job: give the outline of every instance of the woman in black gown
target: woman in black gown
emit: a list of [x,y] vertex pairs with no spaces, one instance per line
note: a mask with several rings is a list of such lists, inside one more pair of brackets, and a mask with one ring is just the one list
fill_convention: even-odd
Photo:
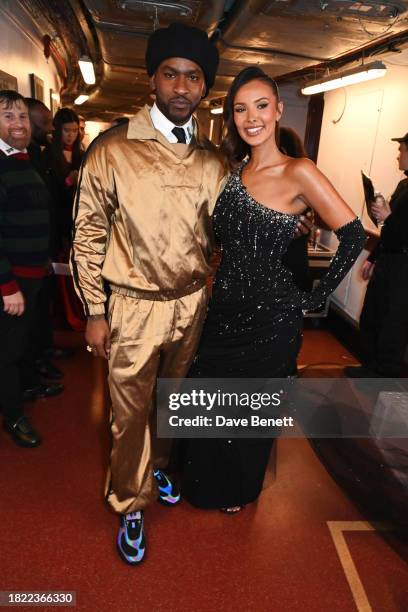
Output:
[[[308,158],[294,159],[283,154],[276,145],[276,129],[282,110],[276,83],[258,67],[244,69],[235,79],[226,98],[224,113],[227,131],[224,149],[234,169],[216,205],[213,218],[214,231],[222,251],[221,263],[217,272],[198,353],[188,377],[201,378],[280,378],[290,375],[301,343],[302,325],[302,311],[319,307],[347,273],[363,247],[365,234],[360,222],[328,181]],[[233,513],[257,498],[260,493],[272,443],[271,439],[197,439],[187,440],[184,446],[183,494],[193,505],[204,508],[218,508]],[[293,237],[299,217],[308,206],[315,209],[340,240],[336,255],[318,288],[309,293],[301,290],[295,285],[292,274],[281,261]]]

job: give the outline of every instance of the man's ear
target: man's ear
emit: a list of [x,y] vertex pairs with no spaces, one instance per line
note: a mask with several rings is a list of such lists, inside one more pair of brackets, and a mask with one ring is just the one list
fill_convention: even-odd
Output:
[[153,92],[154,93],[156,89],[155,80],[155,74],[153,74],[150,78],[149,83],[151,92]]

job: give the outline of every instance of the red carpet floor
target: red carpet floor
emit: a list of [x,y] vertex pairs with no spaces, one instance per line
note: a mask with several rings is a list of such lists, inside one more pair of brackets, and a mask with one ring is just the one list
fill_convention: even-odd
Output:
[[[276,479],[269,473],[261,499],[235,517],[194,509],[185,502],[171,509],[156,505],[146,512],[148,554],[145,562],[138,568],[127,567],[117,555],[114,543],[118,524],[117,517],[104,506],[102,493],[109,443],[103,366],[86,353],[81,336],[64,332],[58,339],[64,344],[78,347],[74,358],[64,363],[66,392],[58,398],[38,401],[27,407],[27,413],[43,436],[44,444],[36,449],[22,449],[15,446],[5,432],[0,433],[1,494],[0,507],[0,590],[76,590],[78,610],[92,611],[211,612],[354,612],[406,612],[408,608],[408,568],[378,532],[361,530],[364,519],[327,473],[305,440],[279,440]],[[311,330],[306,333],[300,361],[304,365],[313,362],[341,372],[336,364],[355,361],[327,331]],[[340,558],[327,521],[334,525],[350,526],[344,537],[346,547]]]

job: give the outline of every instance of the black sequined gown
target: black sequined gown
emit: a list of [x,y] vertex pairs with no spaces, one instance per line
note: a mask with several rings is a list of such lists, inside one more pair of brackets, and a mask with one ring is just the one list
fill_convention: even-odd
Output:
[[[300,307],[289,307],[293,291],[297,292],[290,272],[282,263],[282,258],[293,237],[298,216],[281,213],[258,203],[247,192],[240,181],[240,172],[232,175],[215,208],[213,220],[216,237],[222,246],[222,259],[216,277],[197,357],[189,373],[189,377],[222,378],[284,377],[293,373],[300,344],[302,327],[302,312]],[[194,439],[185,441],[183,493],[190,502],[200,507],[215,508],[247,503],[255,499],[260,493],[273,439]]]
[[[317,290],[310,293],[302,291],[295,285],[292,274],[282,262],[282,258],[293,237],[298,216],[279,212],[264,206],[249,195],[241,181],[242,165],[240,170],[232,174],[216,205],[213,220],[216,237],[222,248],[222,259],[214,283],[212,296],[197,355],[189,373],[193,378],[284,378],[294,372],[302,333],[302,309],[312,309],[320,306],[349,270],[365,243],[365,232],[357,218],[335,232],[340,241],[335,258]],[[246,504],[256,499],[261,490],[273,440],[269,439],[196,439],[186,440],[183,445],[183,495],[194,505],[205,508],[217,508]]]

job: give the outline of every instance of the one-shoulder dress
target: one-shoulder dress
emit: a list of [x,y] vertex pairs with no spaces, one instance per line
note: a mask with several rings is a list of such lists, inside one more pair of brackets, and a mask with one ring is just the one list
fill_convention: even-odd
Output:
[[[217,272],[197,355],[188,374],[191,378],[281,378],[291,375],[295,369],[297,355],[301,344],[303,320],[302,309],[311,306],[304,303],[306,294],[295,285],[292,274],[281,261],[293,237],[299,215],[287,214],[261,204],[248,193],[241,180],[242,166],[230,177],[216,204],[213,217],[213,225],[216,238],[221,246],[221,262]],[[217,508],[245,504],[255,500],[261,491],[273,439],[211,439],[187,439],[183,445],[183,472],[182,483],[183,495],[194,505],[205,508]],[[346,253],[347,266],[341,260],[337,280],[349,269],[362,248],[357,247],[351,255]],[[361,228],[357,232],[362,242]]]

